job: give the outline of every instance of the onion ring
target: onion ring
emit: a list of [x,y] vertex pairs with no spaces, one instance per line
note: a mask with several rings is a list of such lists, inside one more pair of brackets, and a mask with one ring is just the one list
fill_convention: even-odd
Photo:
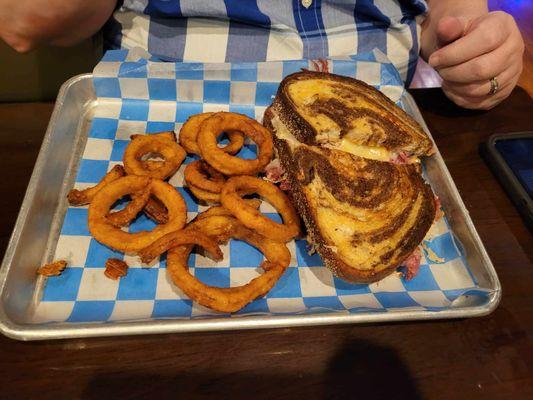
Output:
[[151,172],[156,170],[162,167],[163,165],[163,161],[151,160],[142,160],[142,164],[144,169]]
[[[219,229],[225,229],[231,227],[230,236],[236,239],[244,241],[257,248],[264,253],[266,259],[261,266],[265,272],[248,283],[238,287],[222,288],[206,285],[190,274],[187,263],[194,245],[187,245],[175,247],[169,250],[167,257],[167,270],[173,282],[188,296],[193,300],[204,306],[223,312],[236,312],[258,297],[267,293],[276,283],[290,263],[290,252],[284,244],[266,238],[246,228],[232,217],[210,217],[193,224],[198,229],[202,230],[216,219]],[[207,228],[212,231],[214,227]]]
[[121,227],[129,224],[145,206],[149,200],[151,195],[150,188],[149,184],[143,189],[134,195],[131,195],[132,199],[130,203],[123,209],[119,211],[113,212],[108,213],[107,219],[113,226],[117,227]]
[[138,138],[147,136],[150,137],[156,137],[164,139],[167,139],[174,142],[177,142],[177,138],[175,132],[171,131],[164,131],[166,132],[162,132],[150,134],[134,134],[130,136],[130,140],[133,140]]
[[[142,137],[155,137],[172,141],[177,143],[177,138],[175,132],[171,131],[162,132],[151,134],[134,134],[129,137],[132,140]],[[157,160],[145,159],[147,160],[142,160],[142,164],[145,169],[149,171],[153,171],[163,166],[163,160]]]
[[181,245],[195,244],[200,246],[210,254],[215,261],[221,261],[223,258],[223,254],[217,244],[205,234],[193,228],[185,228],[185,229],[168,233],[152,243],[148,246],[140,251],[139,251],[138,255],[143,263],[148,264],[156,258],[171,248]]
[[[197,143],[197,137],[202,123],[208,118],[214,114],[213,112],[208,112],[206,113],[197,114],[192,116],[185,122],[180,131],[179,137],[179,141],[182,146],[188,153],[200,155],[200,150]],[[244,143],[244,136],[239,132],[230,131],[228,134],[229,143],[225,146],[221,148],[224,152],[231,154],[235,154],[239,152]]]
[[207,203],[220,203],[220,193],[215,193],[209,192],[189,184],[188,187],[189,189],[192,193],[198,200],[203,201]]
[[[186,156],[186,152],[176,143],[170,140],[154,135],[140,135],[128,144],[125,151],[123,160],[124,168],[129,175],[147,176],[159,179],[165,179],[174,174],[182,163]],[[156,170],[150,170],[146,165],[147,160],[142,160],[142,156],[151,153],[161,154],[164,159]],[[156,164],[147,164],[153,166]]]
[[[96,240],[116,250],[128,253],[136,253],[167,233],[181,229],[185,225],[187,209],[185,201],[176,189],[167,183],[160,180],[152,179],[148,177],[129,175],[110,183],[100,190],[95,196],[89,207],[88,214],[88,221],[89,231]],[[125,232],[109,223],[107,216],[111,207],[115,201],[125,195],[138,192],[147,186],[149,184],[151,194],[159,199],[164,204],[168,211],[168,223],[156,226],[152,231],[143,231],[135,233]]]
[[216,240],[220,244],[228,242],[231,236],[231,232],[235,229],[235,226],[241,226],[240,222],[232,216],[216,215],[198,219],[191,221],[187,226],[192,228],[197,229]]
[[[254,175],[260,172],[270,161],[273,155],[273,143],[271,133],[264,127],[256,121],[244,115],[226,112],[220,112],[213,115],[203,122],[197,140],[201,155],[212,167],[226,175]],[[225,131],[238,131],[250,138],[257,144],[258,150],[258,157],[255,159],[243,159],[227,154],[217,146],[217,138],[220,133]]]
[[151,196],[148,201],[143,210],[144,213],[151,219],[158,224],[166,224],[169,220],[167,208],[155,197]]
[[[205,211],[197,215],[193,221],[197,221],[206,218],[214,216],[228,216],[233,217],[230,211],[222,206],[213,206]],[[257,199],[244,199],[245,203],[250,206],[256,209],[260,208],[261,200]]]
[[[221,193],[221,203],[227,209],[242,223],[247,227],[254,230],[263,235],[274,240],[287,242],[300,234],[300,223],[298,214],[286,194],[273,184],[269,182],[259,178],[248,176],[231,177],[226,183]],[[284,222],[283,224],[278,223],[261,214],[259,211],[247,205],[240,196],[244,195],[251,194],[255,192],[272,204],[281,215]]]
[[[168,213],[166,207],[155,197],[151,195],[148,190],[148,198],[143,207],[139,206],[144,200],[144,193],[142,190],[140,193],[136,193],[131,195],[132,200],[125,209],[119,211],[108,215],[108,219],[113,218],[109,221],[114,225],[118,227],[124,226],[133,220],[138,212],[136,210],[140,207],[146,216],[158,224],[166,224],[168,221]],[[123,220],[118,220],[119,216],[114,216],[121,212],[128,213],[129,217],[125,215]],[[141,195],[142,200],[137,198]]]
[[184,170],[184,178],[187,183],[200,189],[214,193],[220,193],[226,181],[224,175],[217,171],[204,161],[202,160],[198,160],[187,164]]
[[199,230],[209,236],[219,238],[219,242],[226,241],[231,237],[240,240],[245,241],[260,250],[265,256],[267,261],[285,266],[289,266],[291,255],[286,245],[278,241],[267,238],[254,231],[247,228],[239,221],[236,218],[228,216],[211,216],[203,219],[193,221],[187,226]]
[[82,190],[73,189],[68,192],[67,198],[70,204],[76,206],[80,206],[85,205],[90,203],[98,191],[100,190],[109,183],[114,181],[125,175],[126,173],[123,167],[119,165],[115,165],[103,178],[98,184],[92,187]]
[[232,216],[216,215],[194,220],[186,227],[196,229],[216,239],[220,243],[225,243],[232,237],[241,240],[240,237],[248,237],[254,243],[247,242],[256,247],[265,254],[269,254],[267,260],[275,264],[288,265],[290,262],[291,256],[285,244],[278,241],[267,238],[254,231],[247,228],[239,221]]

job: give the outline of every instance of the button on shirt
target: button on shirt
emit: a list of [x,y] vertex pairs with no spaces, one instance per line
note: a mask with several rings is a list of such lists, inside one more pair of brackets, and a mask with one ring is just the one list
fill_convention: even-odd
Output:
[[105,27],[106,48],[126,48],[141,47],[160,59],[172,61],[225,62],[312,59],[354,55],[378,49],[385,53],[395,65],[405,81],[410,81],[415,69],[419,48],[419,26],[427,9],[426,3],[419,0],[207,0],[125,0]]

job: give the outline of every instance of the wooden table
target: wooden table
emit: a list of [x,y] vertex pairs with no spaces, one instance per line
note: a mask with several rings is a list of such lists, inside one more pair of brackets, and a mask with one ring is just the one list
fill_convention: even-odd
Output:
[[[255,331],[88,339],[21,343],[0,336],[0,398],[223,398],[284,399],[304,398],[419,399],[533,399],[533,240],[510,202],[478,154],[478,145],[492,133],[533,129],[533,102],[524,90],[517,88],[509,99],[491,112],[475,112],[460,110],[445,99],[439,89],[420,89],[413,92],[498,272],[503,288],[503,299],[498,309],[490,316],[475,319],[369,325],[336,326]],[[5,249],[52,109],[52,104],[0,105],[0,170],[5,171],[0,198],[0,249]]]

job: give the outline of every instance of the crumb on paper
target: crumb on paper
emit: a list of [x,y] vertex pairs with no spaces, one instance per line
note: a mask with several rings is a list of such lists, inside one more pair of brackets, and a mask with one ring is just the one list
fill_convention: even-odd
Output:
[[104,275],[108,278],[114,280],[118,280],[119,278],[127,275],[128,266],[127,263],[119,259],[111,258],[106,261]]
[[445,259],[440,257],[428,246],[426,242],[423,242],[421,246],[425,254],[428,259],[435,263],[444,263]]
[[48,264],[46,264],[42,266],[37,270],[37,274],[44,276],[50,277],[51,276],[59,276],[66,267],[67,266],[67,262],[63,260],[59,260]]

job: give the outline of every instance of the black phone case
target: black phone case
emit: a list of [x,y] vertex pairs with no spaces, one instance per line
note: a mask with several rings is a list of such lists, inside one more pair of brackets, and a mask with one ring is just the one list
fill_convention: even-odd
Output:
[[527,138],[533,138],[533,132],[517,132],[519,133],[497,134],[493,135],[485,142],[480,145],[480,154],[485,160],[492,171],[517,208],[530,232],[533,233],[533,202],[526,190],[517,177],[497,150],[494,143],[499,140]]

